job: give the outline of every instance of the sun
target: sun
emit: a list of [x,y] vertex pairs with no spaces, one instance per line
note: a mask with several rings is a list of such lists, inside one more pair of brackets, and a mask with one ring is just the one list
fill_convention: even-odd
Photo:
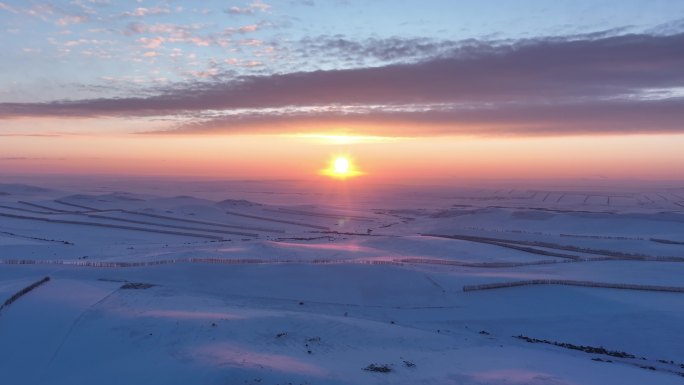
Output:
[[331,177],[339,179],[346,179],[352,177],[358,176],[364,173],[355,168],[354,164],[348,155],[337,155],[331,159],[330,163],[327,169],[321,170],[321,174]]
[[334,170],[335,172],[340,174],[344,174],[348,172],[350,164],[348,159],[344,157],[337,157],[334,161]]

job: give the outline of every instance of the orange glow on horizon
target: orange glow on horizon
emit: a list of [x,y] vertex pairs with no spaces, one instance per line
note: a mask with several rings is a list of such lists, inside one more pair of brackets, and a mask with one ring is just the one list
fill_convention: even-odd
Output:
[[[31,174],[81,174],[190,176],[195,177],[249,179],[294,179],[311,180],[323,177],[334,181],[370,178],[349,178],[361,175],[372,175],[372,182],[400,180],[404,183],[419,183],[426,179],[522,179],[605,178],[684,180],[681,150],[684,146],[684,134],[651,135],[548,137],[430,137],[340,144],[300,137],[285,137],[281,135],[186,135],[86,134],[45,136],[25,135],[0,136],[0,175]],[[350,174],[332,172],[336,155],[348,158]],[[331,151],[330,146],[340,146]]]

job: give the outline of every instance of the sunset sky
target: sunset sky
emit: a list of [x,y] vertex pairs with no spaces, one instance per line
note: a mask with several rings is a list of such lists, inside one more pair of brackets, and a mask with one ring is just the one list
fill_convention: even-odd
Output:
[[77,174],[192,176],[218,178],[317,179],[335,156],[347,156],[359,172],[358,179],[489,178],[539,178],[684,179],[684,2],[679,0],[561,1],[420,1],[290,0],[236,1],[110,0],[18,1],[0,1],[0,175]]

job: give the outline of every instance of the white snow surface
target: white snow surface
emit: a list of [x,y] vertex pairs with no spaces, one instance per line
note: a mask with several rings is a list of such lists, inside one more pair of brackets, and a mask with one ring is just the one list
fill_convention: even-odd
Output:
[[[449,384],[497,385],[684,384],[684,189],[675,187],[491,188],[446,188],[418,190],[391,187],[329,193],[277,183],[271,185],[246,182],[227,189],[218,184],[186,184],[175,193],[169,187],[123,190],[120,185],[102,186],[0,184],[0,304],[46,275],[50,280],[0,309],[0,378],[2,384],[256,384]],[[544,284],[470,291],[463,287],[528,280],[575,281],[665,288],[669,291]],[[375,365],[388,372],[367,370]]]

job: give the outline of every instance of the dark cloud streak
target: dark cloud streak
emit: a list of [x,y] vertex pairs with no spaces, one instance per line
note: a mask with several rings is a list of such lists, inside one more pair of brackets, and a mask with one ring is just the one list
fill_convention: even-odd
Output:
[[281,115],[256,113],[237,117],[225,117],[187,124],[170,132],[177,133],[243,133],[316,132],[323,125],[349,128],[352,132],[361,127],[364,133],[374,135],[403,136],[444,135],[455,134],[547,136],[589,134],[683,133],[682,121],[684,108],[684,98],[673,98],[666,100],[642,101],[627,100],[563,104],[541,104],[537,105],[517,104],[487,108],[468,109],[448,108],[423,111],[388,111],[378,110],[355,114],[351,113],[329,112],[300,114],[290,113]]

